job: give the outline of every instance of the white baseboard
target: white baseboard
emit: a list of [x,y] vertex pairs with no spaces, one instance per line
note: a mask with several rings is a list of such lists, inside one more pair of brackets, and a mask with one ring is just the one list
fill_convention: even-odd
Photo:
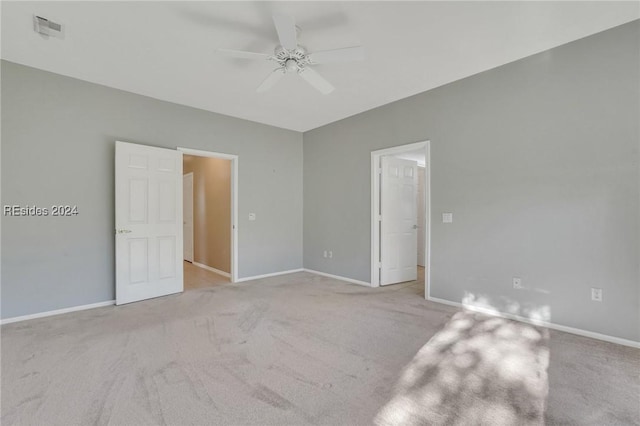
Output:
[[636,348],[640,348],[640,342],[635,341],[584,330],[540,320],[532,320],[528,318],[517,315],[502,312],[489,308],[464,304],[434,297],[428,297],[427,300],[434,302],[448,305],[498,317],[517,321],[560,331],[591,338]]
[[231,277],[230,273],[225,272],[201,263],[195,262],[195,260],[192,264],[201,268],[208,270],[217,274],[220,275],[230,278]]
[[236,283],[254,280],[271,277],[299,272],[302,272],[303,270],[301,267],[300,269],[296,269],[278,272],[265,274],[254,276],[240,278],[235,281]]
[[111,300],[109,301],[101,302],[67,308],[56,310],[21,316],[9,318],[4,319],[0,320],[0,324],[6,324],[23,321],[40,318],[63,314],[73,312],[114,305],[116,300]]
[[340,276],[322,272],[305,268],[304,271],[310,273],[327,277],[347,282],[364,286],[371,287],[370,283],[353,279]]

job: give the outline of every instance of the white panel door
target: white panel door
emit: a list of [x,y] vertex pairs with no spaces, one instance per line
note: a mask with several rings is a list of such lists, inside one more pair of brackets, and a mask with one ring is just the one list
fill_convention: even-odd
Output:
[[184,252],[183,256],[185,261],[193,262],[194,251],[193,232],[193,173],[188,173],[183,176],[183,228],[184,248]]
[[157,297],[183,291],[182,248],[183,244],[182,209],[182,152],[121,142],[116,142],[115,170],[116,278],[116,305]]
[[388,156],[382,156],[381,163],[381,274],[380,284],[384,285],[415,280],[417,279],[417,196],[417,163],[413,161],[400,159]]
[[418,172],[417,191],[417,239],[418,243],[417,252],[417,265],[424,267],[425,265],[425,236],[426,218],[425,205],[426,207],[425,198],[425,167],[418,167],[417,172]]

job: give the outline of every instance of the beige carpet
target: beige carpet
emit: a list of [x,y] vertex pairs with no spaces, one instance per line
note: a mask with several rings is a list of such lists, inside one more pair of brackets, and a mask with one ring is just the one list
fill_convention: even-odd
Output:
[[2,326],[2,425],[54,425],[99,424],[125,425],[290,424],[543,424],[607,425],[640,423],[639,392],[640,351],[559,332],[550,332],[517,323],[467,313],[423,300],[421,285],[399,285],[373,290],[302,272],[245,283],[216,286],[124,306],[104,308]]

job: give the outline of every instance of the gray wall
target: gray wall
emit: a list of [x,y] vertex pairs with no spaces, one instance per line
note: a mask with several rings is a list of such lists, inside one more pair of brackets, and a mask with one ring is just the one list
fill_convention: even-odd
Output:
[[[6,318],[114,299],[114,141],[119,140],[169,148],[180,146],[239,155],[239,278],[302,267],[302,134],[156,100],[3,61],[2,65],[2,204],[36,205],[46,207],[55,204],[78,204],[79,216],[71,218],[40,218],[2,217],[2,317]],[[257,213],[257,221],[249,222],[247,218],[249,212]]]
[[[304,134],[304,267],[370,282],[370,151],[423,140],[431,140],[432,260],[432,296],[460,303],[465,297],[479,298],[498,309],[524,315],[542,314],[554,323],[640,341],[640,265],[639,82],[640,25],[637,21],[320,128]],[[603,288],[604,302],[590,302],[590,287]],[[520,276],[528,290],[513,290],[512,276]],[[441,212],[454,212],[454,224],[441,224]],[[333,259],[323,259],[322,250],[333,249]]]

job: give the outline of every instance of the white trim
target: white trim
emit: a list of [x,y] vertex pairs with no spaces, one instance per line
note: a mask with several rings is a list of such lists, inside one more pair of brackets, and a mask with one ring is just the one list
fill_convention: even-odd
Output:
[[409,151],[413,151],[421,148],[425,150],[425,170],[424,174],[425,202],[425,217],[426,221],[425,228],[425,298],[429,299],[431,284],[431,184],[430,140],[414,143],[377,150],[371,152],[371,283],[366,285],[373,287],[379,287],[379,264],[378,257],[380,241],[378,221],[378,210],[380,202],[380,182],[379,178],[380,158],[385,155],[391,155]]
[[210,151],[200,150],[182,147],[177,147],[177,150],[182,152],[188,155],[206,157],[212,157],[230,160],[238,159],[238,155],[222,153]]
[[331,278],[347,282],[364,286],[371,287],[371,284],[367,282],[353,279],[341,276],[331,274],[305,268],[304,271],[310,273]]
[[265,274],[254,276],[240,278],[235,281],[236,283],[266,278],[283,275],[305,271],[301,268],[297,269],[283,271],[272,273]]
[[0,324],[6,324],[23,321],[40,318],[63,314],[79,311],[108,306],[115,305],[115,300],[111,300],[109,301],[101,302],[90,304],[61,309],[33,314],[9,318],[4,319],[0,320]]
[[433,297],[429,297],[428,300],[434,302],[485,314],[493,316],[517,321],[538,326],[582,336],[636,348],[640,348],[640,342],[616,337],[557,324],[541,320],[534,320],[517,315],[501,312],[490,308],[460,303]]
[[238,282],[238,266],[239,262],[238,249],[238,230],[239,226],[238,215],[239,182],[238,178],[239,160],[238,155],[206,151],[180,147],[176,148],[184,154],[205,157],[210,157],[231,160],[231,191],[232,195],[231,216],[232,220],[231,227],[231,271],[230,278],[231,282]]
[[210,271],[219,275],[226,276],[224,277],[230,278],[231,274],[215,268],[209,266],[198,262],[193,261],[192,264],[196,266]]

